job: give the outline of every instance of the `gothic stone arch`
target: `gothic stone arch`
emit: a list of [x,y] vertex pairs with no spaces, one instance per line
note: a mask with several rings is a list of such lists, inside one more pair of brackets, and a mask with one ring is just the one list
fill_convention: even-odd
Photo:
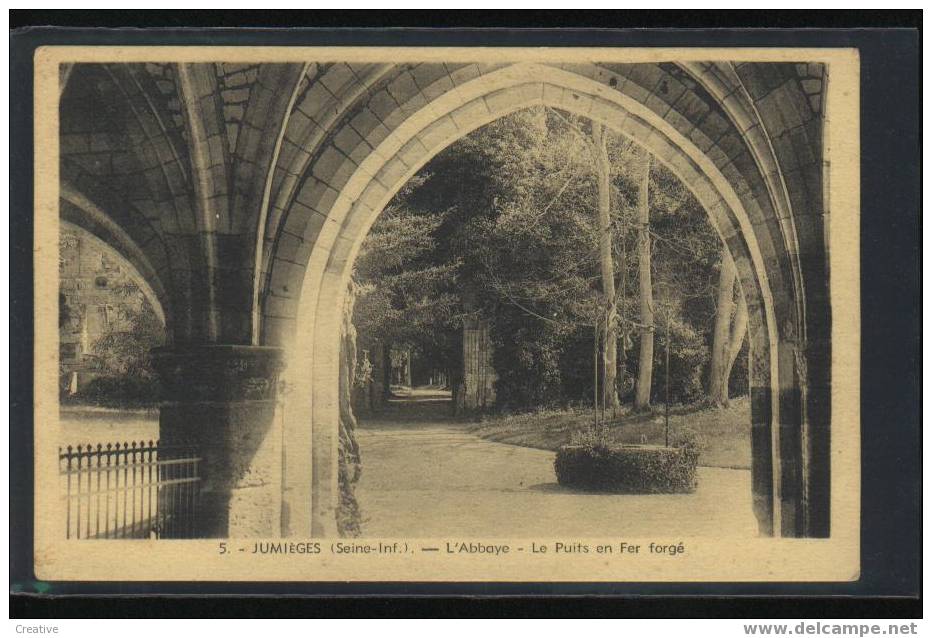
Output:
[[[824,67],[820,64],[728,63],[549,64],[341,63],[233,64],[75,64],[61,74],[61,172],[68,189],[106,212],[151,288],[165,299],[174,345],[158,355],[167,383],[160,428],[163,440],[198,437],[212,471],[206,481],[205,536],[325,535],[335,533],[338,311],[355,254],[373,221],[400,185],[441,149],[482,124],[526,106],[546,104],[597,120],[650,150],[692,189],[736,260],[750,314],[754,506],[763,534],[828,536],[830,327],[823,188]],[[286,394],[278,392],[286,352],[288,365]]]
[[[808,421],[801,402],[806,387],[806,299],[802,255],[810,269],[826,259],[819,226],[821,190],[789,190],[821,169],[818,121],[808,101],[795,94],[776,99],[793,88],[783,75],[770,90],[755,87],[764,105],[758,104],[745,84],[757,80],[751,69],[719,65],[696,65],[682,69],[652,65],[568,66],[521,64],[497,68],[468,65],[452,71],[443,65],[422,65],[403,69],[370,90],[320,137],[313,155],[309,152],[284,217],[285,236],[271,256],[264,321],[268,340],[287,344],[297,364],[289,372],[300,392],[292,421],[286,421],[287,453],[313,459],[310,495],[300,488],[302,462],[288,464],[298,472],[284,480],[298,490],[289,505],[291,531],[310,519],[312,534],[330,534],[336,502],[337,397],[339,309],[355,256],[372,223],[400,186],[437,152],[468,132],[510,112],[542,103],[599,121],[648,149],[682,179],[699,199],[736,261],[751,314],[754,474],[754,504],[762,532],[789,535],[827,535],[827,484],[818,485],[819,463],[827,463],[827,441],[812,441],[814,426],[827,433],[827,424]],[[824,283],[816,277],[813,286],[817,328],[825,324]],[[277,327],[295,318],[300,329],[295,342],[284,341]],[[779,123],[765,121],[761,114],[769,109],[779,114]],[[780,169],[789,160],[796,176]],[[807,226],[797,229],[796,209]],[[311,438],[303,429],[312,422]],[[301,510],[310,501],[312,512]]]

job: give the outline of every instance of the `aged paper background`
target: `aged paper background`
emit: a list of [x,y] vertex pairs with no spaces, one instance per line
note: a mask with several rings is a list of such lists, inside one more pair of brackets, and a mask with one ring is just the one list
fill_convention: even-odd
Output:
[[[859,94],[858,52],[848,49],[659,48],[652,49],[446,48],[157,47],[61,47],[40,47],[35,56],[35,425],[35,574],[42,580],[357,581],[850,581],[859,578],[860,485]],[[829,233],[832,312],[832,422],[831,539],[812,540],[727,538],[702,538],[374,539],[388,544],[396,540],[413,548],[463,539],[527,547],[533,542],[584,541],[591,543],[683,543],[688,551],[674,558],[664,555],[574,555],[510,553],[503,556],[447,555],[420,552],[392,555],[332,555],[327,548],[338,539],[285,539],[297,542],[319,540],[324,550],[318,555],[250,555],[254,540],[225,540],[234,551],[220,554],[217,540],[67,541],[61,538],[56,509],[59,503],[56,431],[58,427],[58,333],[57,328],[59,189],[58,132],[59,64],[73,62],[173,62],[434,61],[493,60],[577,62],[727,61],[812,61],[829,65],[828,102],[831,106],[825,161],[830,162]]]

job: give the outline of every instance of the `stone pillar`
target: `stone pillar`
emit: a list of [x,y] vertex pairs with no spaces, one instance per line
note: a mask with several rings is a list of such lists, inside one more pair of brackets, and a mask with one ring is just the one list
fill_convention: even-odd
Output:
[[779,387],[779,448],[779,496],[780,520],[779,535],[785,537],[802,537],[807,536],[804,496],[804,422],[803,417],[805,382],[799,366],[800,349],[797,343],[782,340],[777,353],[780,368]]
[[829,341],[816,342],[810,341],[807,345],[808,366],[806,372],[805,413],[805,495],[807,519],[807,535],[813,537],[829,537],[831,532],[831,362],[831,345]]
[[484,410],[492,406],[495,401],[494,383],[497,378],[492,364],[492,355],[488,320],[472,318],[464,321],[463,336],[463,408],[470,411]]
[[762,307],[752,299],[748,307],[749,317],[748,329],[749,347],[748,373],[751,410],[751,455],[752,504],[761,535],[770,536],[775,534],[774,499],[774,449],[773,445],[774,415],[774,401],[771,374],[771,346]]
[[751,469],[752,491],[752,504],[761,536],[772,536],[774,532],[774,509],[772,446],[772,392],[770,387],[761,385],[751,385],[750,390],[751,412],[751,444],[752,460]]
[[163,383],[163,399],[160,415],[160,440],[162,445],[189,443],[194,445],[204,460],[201,469],[202,484],[196,519],[196,538],[278,537],[281,531],[282,425],[277,397],[279,374],[283,366],[283,351],[279,348],[233,345],[198,345],[172,351],[161,349],[154,351],[154,359]]

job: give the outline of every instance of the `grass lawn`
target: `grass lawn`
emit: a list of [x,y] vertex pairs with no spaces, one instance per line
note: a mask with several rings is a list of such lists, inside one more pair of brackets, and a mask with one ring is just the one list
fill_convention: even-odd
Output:
[[58,444],[64,447],[68,445],[104,444],[121,442],[159,440],[159,409],[116,409],[74,404],[61,406],[59,415]]
[[[750,469],[750,405],[747,397],[732,399],[728,408],[714,409],[703,406],[678,406],[670,410],[670,435],[672,440],[682,430],[691,430],[699,435],[700,455],[699,464],[703,466]],[[591,410],[579,409],[549,410],[516,415],[487,417],[470,428],[473,433],[488,440],[533,448],[554,450],[569,442],[574,432],[583,432],[592,422]],[[611,442],[633,444],[664,444],[664,414],[661,406],[652,414],[627,414],[608,426],[608,435]]]

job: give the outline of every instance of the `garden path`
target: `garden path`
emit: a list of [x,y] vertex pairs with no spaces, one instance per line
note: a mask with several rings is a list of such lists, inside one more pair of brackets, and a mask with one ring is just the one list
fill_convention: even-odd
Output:
[[453,535],[492,538],[618,537],[674,540],[690,536],[757,536],[757,528],[751,508],[750,471],[700,467],[698,491],[688,495],[619,495],[582,493],[558,486],[554,473],[552,452],[492,442],[468,433],[468,426],[449,417],[449,394],[429,389],[418,389],[391,403],[387,411],[377,419],[361,420],[358,432],[363,469],[357,492],[363,519],[364,537],[449,537]]

